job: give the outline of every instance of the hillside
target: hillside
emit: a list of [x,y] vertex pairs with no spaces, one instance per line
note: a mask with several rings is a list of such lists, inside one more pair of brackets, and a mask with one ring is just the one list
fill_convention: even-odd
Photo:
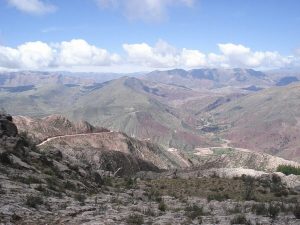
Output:
[[83,134],[94,133],[106,132],[110,131],[104,128],[95,127],[85,121],[73,122],[69,120],[61,115],[51,115],[46,117],[40,118],[33,118],[26,116],[14,116],[13,118],[15,123],[20,131],[25,132],[29,132],[33,139],[38,143],[47,139],[51,137],[74,134]]
[[[86,94],[77,100],[69,114],[74,119],[85,119],[90,123],[103,126],[110,129],[124,132],[131,136],[149,140],[153,142],[168,146],[184,149],[190,149],[199,144],[208,143],[210,142],[199,135],[195,129],[184,123],[182,116],[176,109],[166,104],[158,99],[161,90],[157,88],[153,88],[144,84],[137,78],[124,78],[112,81]],[[98,102],[98,104],[93,103]]]
[[225,124],[229,126],[228,130],[224,134],[227,138],[231,140],[233,145],[250,149],[255,151],[259,151],[282,157],[288,159],[300,161],[300,156],[299,143],[300,137],[300,127],[299,123],[300,115],[300,84],[296,83],[285,87],[272,88],[234,100],[215,109],[211,113],[216,121],[220,124]]
[[119,174],[131,173],[142,169],[140,162],[149,163],[148,167],[164,169],[187,167],[191,165],[182,153],[173,153],[158,145],[132,138],[123,133],[110,131],[107,129],[93,126],[85,121],[73,122],[60,115],[53,115],[43,118],[37,119],[21,116],[12,117],[20,132],[26,132],[39,145],[37,145],[43,152],[52,151],[60,151],[67,159],[76,163],[80,161],[85,161],[96,169],[110,168],[111,171],[115,171],[120,168]]
[[[299,222],[297,218],[298,208],[296,201],[299,197],[299,181],[297,176],[285,176],[281,174],[271,174],[250,170],[217,169],[209,170],[182,170],[177,173],[173,171],[161,172],[151,164],[133,157],[125,157],[122,153],[101,155],[100,159],[109,162],[115,161],[116,166],[127,165],[125,172],[125,177],[120,177],[120,170],[112,171],[113,167],[103,167],[104,164],[94,164],[86,158],[81,156],[74,159],[57,149],[48,142],[48,148],[40,149],[24,134],[18,134],[18,128],[14,125],[11,115],[1,114],[0,119],[0,198],[0,222],[4,224],[111,224],[139,224],[148,223],[197,224],[211,224],[211,221],[217,221],[227,225],[231,224],[235,221],[263,221],[267,224],[284,224],[295,225]],[[123,134],[113,134],[110,144],[116,144]],[[272,207],[277,209],[274,217],[270,214]],[[81,143],[77,136],[71,143]],[[264,203],[263,211],[256,210]],[[131,148],[133,155],[137,145]],[[241,216],[243,211],[248,211],[247,215]],[[98,155],[93,155],[91,159],[96,160]],[[150,172],[141,171],[150,169]],[[241,174],[251,174],[246,176]]]
[[209,145],[211,141],[209,138],[203,137],[197,132],[193,123],[190,123],[189,115],[183,110],[175,108],[187,99],[196,98],[203,94],[184,88],[144,81],[134,78],[123,77],[119,79],[99,84],[95,84],[87,86],[69,85],[59,84],[37,85],[28,90],[17,91],[13,93],[7,90],[0,91],[0,100],[1,106],[14,115],[21,115],[41,118],[53,114],[62,114],[74,120],[85,120],[92,124],[99,126],[106,127],[112,130],[124,132],[131,136],[149,140],[167,147],[174,147],[187,150],[192,149],[199,144],[204,145]]
[[[229,146],[230,140],[220,140],[217,147],[198,147],[187,152],[173,148],[165,148],[153,143],[132,138],[125,134],[120,132],[113,132],[106,129],[93,126],[84,121],[78,122],[73,122],[62,116],[56,115],[52,115],[44,118],[37,119],[21,116],[14,117],[14,121],[18,127],[20,132],[27,132],[35,141],[40,149],[45,152],[59,151],[69,160],[74,162],[85,161],[96,169],[109,168],[112,172],[121,168],[118,173],[123,174],[124,170],[131,173],[138,170],[139,166],[139,160],[148,162],[160,169],[181,168],[193,168],[193,167],[205,169],[220,168],[240,168],[253,169],[263,171],[275,171],[279,165],[289,165],[300,166],[295,162],[289,161],[284,159],[266,154],[259,153],[246,149],[235,148]],[[122,162],[125,160],[129,164]]]

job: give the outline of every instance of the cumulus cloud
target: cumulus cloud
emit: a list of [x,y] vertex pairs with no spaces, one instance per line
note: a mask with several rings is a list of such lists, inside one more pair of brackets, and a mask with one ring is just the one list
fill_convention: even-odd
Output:
[[44,67],[48,67],[53,59],[53,50],[46,44],[42,42],[36,41],[38,42],[28,42],[15,48],[6,47],[4,46],[0,46],[0,66],[6,68],[27,68],[36,69]]
[[86,41],[81,39],[73,39],[73,40],[50,44],[38,41],[25,43],[14,48],[0,45],[0,68],[13,69],[31,69],[35,70],[44,69],[58,69],[62,68],[68,70],[87,70],[91,69],[94,71],[103,69],[116,71],[117,67],[121,72],[124,67],[131,69],[129,71],[160,69],[182,68],[186,69],[199,68],[212,68],[216,67],[231,68],[239,67],[240,68],[248,68],[267,69],[298,66],[300,65],[300,58],[297,54],[289,56],[283,56],[275,51],[254,51],[244,45],[229,43],[222,43],[218,44],[219,52],[215,53],[205,53],[200,50],[183,48],[177,48],[162,40],[160,40],[152,46],[146,43],[123,44],[124,55],[122,57],[105,49],[90,44]]
[[195,2],[195,0],[95,0],[101,8],[110,8],[114,9],[121,10],[124,15],[128,18],[132,20],[140,20],[138,19],[149,21],[159,21],[165,18],[168,12],[168,8],[176,5],[191,7]]
[[145,43],[137,44],[124,44],[123,47],[128,56],[128,62],[133,63],[140,64],[154,68],[169,68],[181,66],[184,67],[197,67],[205,65],[206,61],[206,56],[198,50],[193,50],[185,49],[179,50],[165,42],[161,40],[156,43],[155,47],[152,47]]
[[7,0],[9,4],[17,9],[26,13],[35,14],[40,14],[38,15],[49,13],[56,11],[56,7],[53,5],[40,0]]
[[23,69],[44,69],[56,67],[65,67],[90,66],[99,66],[110,65],[119,61],[120,61],[120,57],[116,54],[112,54],[105,50],[89,44],[85,40],[75,39],[68,42],[63,42],[50,45],[39,41],[35,42],[27,42],[15,48],[12,48],[4,46],[0,46],[0,67],[4,68]]
[[286,65],[290,63],[290,58],[281,56],[278,52],[264,51],[266,52],[258,51],[251,51],[251,49],[246,47],[242,45],[237,45],[230,43],[225,44],[217,44],[220,50],[223,55],[223,62],[222,60],[223,65],[227,65],[229,67],[247,67],[251,68],[264,67],[281,67]]
[[57,65],[62,66],[78,66],[83,65],[100,66],[107,65],[118,62],[121,58],[116,54],[110,54],[107,50],[99,48],[95,46],[91,45],[84,40],[80,39],[75,39],[68,42],[63,42],[59,45],[58,49],[57,60]]
[[295,57],[287,57],[281,56],[278,52],[266,51],[265,52],[259,51],[253,51],[249,48],[239,44],[225,43],[227,44],[218,44],[220,54],[212,53],[205,54],[199,50],[187,49],[177,49],[165,42],[159,41],[156,45],[152,47],[145,43],[137,44],[124,44],[123,47],[128,56],[128,61],[132,63],[136,63],[155,68],[183,67],[184,68],[209,67],[222,67],[261,68],[274,68],[283,67],[292,63],[295,59]]

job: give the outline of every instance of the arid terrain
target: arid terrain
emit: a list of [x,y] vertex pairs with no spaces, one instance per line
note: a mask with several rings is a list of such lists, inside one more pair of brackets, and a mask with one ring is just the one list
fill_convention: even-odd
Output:
[[[255,157],[243,149],[232,150],[226,142],[218,148],[198,149],[197,160],[202,161],[203,155],[216,151],[218,152],[204,164],[194,165],[195,159],[177,152],[173,149],[166,149],[144,141],[140,141],[118,132],[112,132],[106,129],[94,127],[84,122],[74,123],[61,116],[52,116],[36,120],[26,117],[16,117],[16,124],[20,124],[19,135],[9,115],[2,114],[1,118],[0,191],[1,198],[0,207],[0,221],[4,224],[281,224],[298,224],[300,188],[300,176],[269,172],[275,170],[274,163],[279,160],[280,164],[298,164],[269,156],[260,155]],[[250,167],[249,160],[255,169],[243,169],[231,163],[236,162],[241,163],[240,167]],[[230,153],[234,158],[224,155],[227,150],[236,152]]]

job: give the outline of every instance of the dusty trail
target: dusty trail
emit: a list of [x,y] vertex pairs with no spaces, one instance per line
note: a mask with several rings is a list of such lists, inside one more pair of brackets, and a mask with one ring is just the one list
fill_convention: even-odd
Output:
[[39,146],[37,147],[44,145],[53,140],[54,140],[66,137],[72,137],[83,136],[87,136],[96,135],[104,133],[111,133],[111,131],[107,131],[109,132],[101,132],[89,133],[73,134],[65,135],[61,135],[53,137],[48,138],[36,146]]

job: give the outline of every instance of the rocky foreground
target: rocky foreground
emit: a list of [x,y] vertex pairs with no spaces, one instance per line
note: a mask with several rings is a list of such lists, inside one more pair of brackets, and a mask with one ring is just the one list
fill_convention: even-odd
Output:
[[63,156],[60,150],[49,145],[46,150],[41,151],[25,133],[18,134],[18,130],[9,115],[0,115],[0,224],[124,224],[251,224],[255,225],[264,224],[300,224],[300,177],[294,175],[286,176],[280,173],[269,173],[243,169],[226,169],[222,168],[203,170],[198,169],[172,170],[161,171],[154,167],[148,166],[146,172],[141,171],[130,175],[125,173],[121,176],[114,170],[96,167],[89,161],[79,162]]

